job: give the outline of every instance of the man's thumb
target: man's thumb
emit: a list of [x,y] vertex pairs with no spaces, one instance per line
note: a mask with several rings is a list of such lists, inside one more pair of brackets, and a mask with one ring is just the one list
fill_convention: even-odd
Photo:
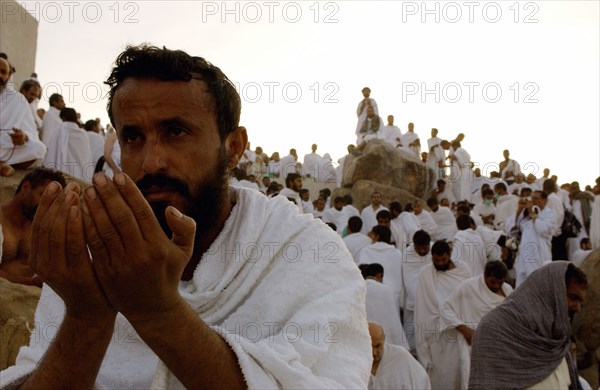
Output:
[[191,256],[193,251],[196,227],[195,221],[191,218],[182,214],[179,210],[172,206],[169,206],[165,211],[166,220],[168,225],[173,232],[171,240],[185,252]]

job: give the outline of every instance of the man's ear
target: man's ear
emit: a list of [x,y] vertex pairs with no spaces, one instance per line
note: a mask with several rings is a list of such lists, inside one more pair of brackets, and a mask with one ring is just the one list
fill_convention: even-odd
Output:
[[246,128],[241,126],[229,133],[226,140],[228,153],[228,166],[230,169],[237,166],[244,152],[245,152],[248,139]]

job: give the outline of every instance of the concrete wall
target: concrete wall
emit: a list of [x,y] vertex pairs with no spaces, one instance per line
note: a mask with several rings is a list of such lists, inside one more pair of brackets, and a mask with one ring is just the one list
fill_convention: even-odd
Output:
[[0,5],[0,52],[6,53],[11,64],[17,69],[13,79],[16,88],[35,71],[35,65],[37,45],[38,21],[21,6],[18,2],[11,0],[1,0]]

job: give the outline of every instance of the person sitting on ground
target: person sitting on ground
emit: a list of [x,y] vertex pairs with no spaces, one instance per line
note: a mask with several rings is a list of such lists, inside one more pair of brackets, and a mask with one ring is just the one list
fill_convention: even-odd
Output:
[[0,276],[14,283],[42,286],[42,280],[36,276],[28,264],[31,244],[30,239],[32,228],[32,223],[42,194],[50,182],[56,181],[65,186],[66,182],[62,173],[45,168],[37,168],[24,176],[17,188],[15,196],[11,201],[0,208],[0,229],[4,238],[1,244],[0,269]]

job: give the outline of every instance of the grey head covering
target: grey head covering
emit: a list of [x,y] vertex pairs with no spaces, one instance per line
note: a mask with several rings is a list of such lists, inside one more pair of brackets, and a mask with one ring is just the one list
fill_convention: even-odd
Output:
[[578,377],[575,361],[570,352],[571,325],[568,313],[565,274],[569,263],[564,261],[555,261],[540,268],[534,272],[500,305],[484,316],[478,326],[473,339],[472,347],[469,389],[522,389],[530,387],[546,379],[559,365],[566,356],[571,382],[569,389],[576,390],[581,388]]

